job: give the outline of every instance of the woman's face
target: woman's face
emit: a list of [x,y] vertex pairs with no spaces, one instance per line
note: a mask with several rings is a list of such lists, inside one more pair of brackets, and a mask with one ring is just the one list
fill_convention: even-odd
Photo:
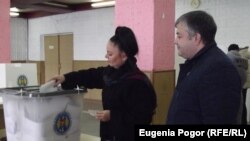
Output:
[[113,43],[114,42],[109,41],[106,48],[107,48],[107,53],[105,57],[108,59],[108,64],[113,67],[116,68],[118,68],[124,64],[124,63],[127,59],[127,57],[125,53],[119,49],[119,47]]

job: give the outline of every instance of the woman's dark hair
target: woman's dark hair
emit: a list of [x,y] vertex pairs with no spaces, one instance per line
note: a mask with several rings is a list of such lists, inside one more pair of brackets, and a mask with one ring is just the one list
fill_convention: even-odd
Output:
[[139,49],[138,50],[138,45],[136,39],[136,38],[133,32],[130,28],[123,26],[118,26],[115,31],[115,35],[110,38],[110,41],[117,45],[120,50],[125,52],[128,58],[131,59],[135,59],[135,55],[137,54]]

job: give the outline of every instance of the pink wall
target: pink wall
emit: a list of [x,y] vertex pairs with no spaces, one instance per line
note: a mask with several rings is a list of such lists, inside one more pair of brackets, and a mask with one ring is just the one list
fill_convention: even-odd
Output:
[[154,41],[153,43],[154,21],[154,0],[116,0],[115,13],[115,25],[119,26],[120,25],[126,26],[130,27],[134,31],[138,41],[139,49],[138,62],[139,68],[145,71],[149,71],[153,70],[153,47]]
[[174,68],[174,63],[175,57],[174,59],[175,52],[174,54],[175,48],[174,50],[175,25],[174,27],[175,19],[175,0],[155,0],[155,4],[154,25],[154,54],[153,58],[154,62],[153,70],[156,71],[169,70],[173,70]]
[[175,4],[175,0],[116,0],[115,13],[115,25],[119,26],[120,25],[127,26],[131,28],[135,32],[139,46],[139,50],[138,63],[139,67],[144,71],[151,71],[174,70],[174,36]]
[[0,0],[0,32],[0,63],[9,63],[10,61],[10,19],[9,12],[10,4],[10,0]]

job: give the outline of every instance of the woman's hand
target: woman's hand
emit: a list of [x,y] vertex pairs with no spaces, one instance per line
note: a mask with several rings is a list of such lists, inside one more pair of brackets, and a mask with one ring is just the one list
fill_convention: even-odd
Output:
[[53,80],[55,81],[55,86],[54,84],[55,87],[64,82],[65,80],[65,79],[64,75],[57,75],[59,76],[52,77],[50,80],[50,81]]
[[96,118],[101,121],[104,122],[111,120],[110,119],[110,110],[104,110],[102,111],[98,111],[96,114]]

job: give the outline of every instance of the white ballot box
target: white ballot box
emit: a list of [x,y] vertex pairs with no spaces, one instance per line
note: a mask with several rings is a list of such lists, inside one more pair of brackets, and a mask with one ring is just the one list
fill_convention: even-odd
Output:
[[[38,85],[37,76],[37,67],[35,63],[9,63],[3,64],[5,63],[0,63],[0,89],[3,88],[19,87],[32,86],[36,86]],[[2,98],[0,94],[0,121],[0,138],[4,137],[5,136],[5,132],[4,117],[2,103]]]
[[7,139],[9,141],[80,141],[80,118],[83,104],[82,95],[84,91],[79,89],[75,90],[64,90],[58,89],[57,91],[45,93],[40,93],[39,90],[34,87],[26,87],[21,90],[13,88],[0,89],[0,94],[2,95],[3,101],[4,114],[6,131]]
[[0,63],[0,77],[1,79],[0,84],[0,88],[20,87],[31,86],[36,86],[38,85],[37,74],[37,67],[35,63],[8,63],[6,64]]

